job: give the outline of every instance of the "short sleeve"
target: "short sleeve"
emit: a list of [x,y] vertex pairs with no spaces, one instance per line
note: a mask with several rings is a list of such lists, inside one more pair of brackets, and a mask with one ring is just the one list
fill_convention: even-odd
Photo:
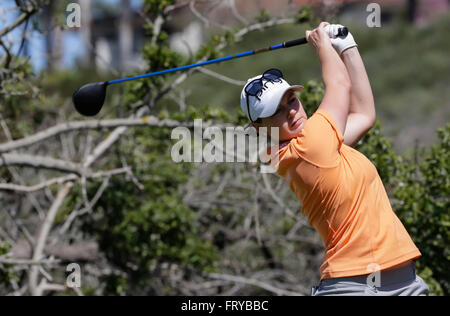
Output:
[[309,162],[320,167],[333,167],[339,162],[340,156],[340,151],[344,138],[331,115],[326,111],[322,109],[318,109],[307,121],[302,131],[297,138],[291,141],[290,145],[292,148],[300,157]]

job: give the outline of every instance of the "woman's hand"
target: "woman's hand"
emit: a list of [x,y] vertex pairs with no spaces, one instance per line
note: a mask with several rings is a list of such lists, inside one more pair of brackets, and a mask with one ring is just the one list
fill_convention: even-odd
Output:
[[311,31],[309,30],[306,31],[306,38],[308,42],[317,52],[323,48],[328,48],[332,47],[332,44],[329,36],[325,30],[325,27],[330,24],[327,22],[321,22],[318,27]]
[[355,47],[357,47],[357,45],[351,33],[350,32],[345,36],[337,36],[338,34],[339,29],[343,28],[345,26],[338,24],[332,24],[325,27],[325,31],[327,32],[330,37],[330,40],[333,46],[339,55],[343,55],[341,54],[348,49]]

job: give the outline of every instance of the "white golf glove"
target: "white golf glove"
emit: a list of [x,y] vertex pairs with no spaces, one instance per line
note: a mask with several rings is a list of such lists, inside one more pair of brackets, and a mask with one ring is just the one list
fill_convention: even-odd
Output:
[[339,28],[343,28],[345,26],[338,24],[330,24],[325,27],[325,30],[330,37],[332,45],[338,53],[340,55],[346,50],[353,47],[356,47],[357,45],[351,33],[349,32],[347,36],[337,36]]

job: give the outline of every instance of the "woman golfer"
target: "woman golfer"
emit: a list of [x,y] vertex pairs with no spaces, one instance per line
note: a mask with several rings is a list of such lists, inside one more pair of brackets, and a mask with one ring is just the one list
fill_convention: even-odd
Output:
[[263,127],[269,128],[278,127],[280,146],[275,149],[279,162],[276,170],[288,183],[302,205],[302,212],[308,217],[309,223],[319,232],[326,246],[324,261],[321,267],[321,281],[318,287],[313,288],[313,295],[427,295],[429,288],[415,272],[414,259],[422,256],[402,224],[394,213],[382,182],[374,165],[362,154],[352,148],[372,127],[376,117],[372,92],[365,68],[352,35],[334,38],[340,25],[330,25],[323,21],[315,30],[305,32],[308,42],[315,50],[321,63],[322,77],[325,87],[325,95],[317,111],[309,119],[294,91],[301,90],[302,86],[290,86],[283,78],[281,71],[272,68],[259,76],[249,79],[241,93],[241,106],[256,129]]

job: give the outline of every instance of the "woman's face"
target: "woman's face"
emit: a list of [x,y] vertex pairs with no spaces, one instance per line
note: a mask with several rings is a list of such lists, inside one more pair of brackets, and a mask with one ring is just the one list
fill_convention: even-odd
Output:
[[279,138],[280,142],[286,141],[291,139],[297,137],[303,128],[307,120],[307,115],[302,106],[300,101],[292,90],[288,90],[283,97],[276,111],[272,116],[265,118],[261,118],[262,123],[253,123],[253,126],[258,129],[260,127],[266,127],[270,137],[270,127],[279,127]]

